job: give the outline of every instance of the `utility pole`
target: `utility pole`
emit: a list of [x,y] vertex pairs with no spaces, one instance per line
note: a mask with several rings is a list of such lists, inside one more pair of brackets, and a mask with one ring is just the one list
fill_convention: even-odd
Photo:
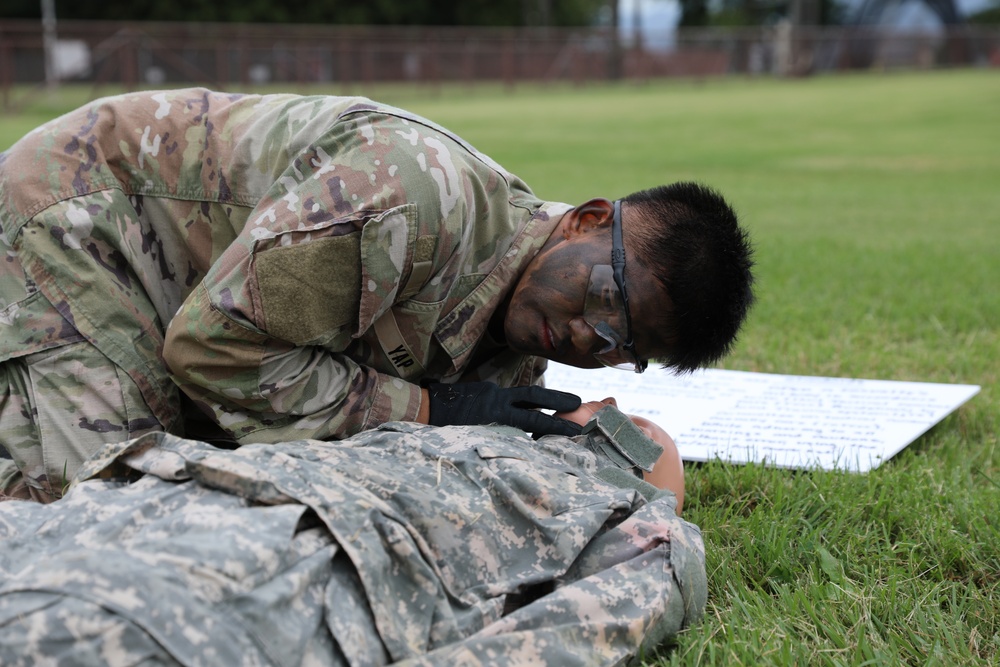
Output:
[[41,0],[45,78],[46,86],[49,90],[55,89],[58,83],[58,74],[56,70],[55,53],[57,41],[56,28],[56,18],[54,0]]
[[610,80],[619,80],[622,76],[622,57],[619,30],[619,4],[620,0],[611,0],[611,29],[609,49],[608,73]]
[[633,49],[637,52],[643,51],[642,26],[642,0],[633,0]]

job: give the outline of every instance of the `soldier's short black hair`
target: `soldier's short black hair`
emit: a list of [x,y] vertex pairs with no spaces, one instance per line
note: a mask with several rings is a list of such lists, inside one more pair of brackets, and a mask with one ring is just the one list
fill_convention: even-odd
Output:
[[657,338],[666,342],[669,352],[655,360],[681,374],[710,365],[729,353],[754,301],[753,248],[748,234],[740,225],[735,211],[718,192],[704,185],[692,182],[680,182],[637,192],[623,198],[623,210],[632,210],[631,225],[623,223],[625,247],[631,246],[639,262],[665,291],[669,301],[644,325],[656,327]]

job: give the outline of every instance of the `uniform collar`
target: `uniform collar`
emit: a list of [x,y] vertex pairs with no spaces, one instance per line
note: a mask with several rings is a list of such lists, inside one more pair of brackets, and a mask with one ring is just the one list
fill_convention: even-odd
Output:
[[466,365],[476,346],[485,334],[490,320],[527,266],[539,251],[554,230],[563,214],[573,207],[567,204],[555,202],[545,202],[535,212],[513,242],[503,258],[479,285],[439,322],[434,334],[438,343],[450,356],[453,364],[452,373],[457,372]]

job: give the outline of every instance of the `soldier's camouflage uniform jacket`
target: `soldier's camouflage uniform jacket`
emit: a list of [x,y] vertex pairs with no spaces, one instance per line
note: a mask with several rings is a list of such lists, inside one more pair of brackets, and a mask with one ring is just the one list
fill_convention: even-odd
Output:
[[84,459],[104,443],[122,441],[153,430],[184,434],[177,383],[238,442],[338,438],[393,420],[412,420],[419,409],[418,379],[493,380],[504,386],[536,383],[545,361],[521,356],[492,341],[485,330],[492,314],[569,206],[539,201],[524,183],[450,133],[417,116],[361,98],[232,95],[191,89],[130,94],[99,100],[33,131],[0,157],[0,386],[0,451],[10,455],[5,484],[22,473],[32,497],[51,500]]
[[600,427],[573,439],[549,435],[537,441],[506,427],[423,427],[410,423],[391,423],[340,442],[303,441],[226,450],[160,433],[107,447],[85,465],[66,497],[51,505],[12,501],[0,504],[0,664],[6,665],[312,665],[617,665],[650,651],[702,615],[706,597],[704,550],[699,528],[675,516],[673,493],[659,492],[621,468],[627,458]]

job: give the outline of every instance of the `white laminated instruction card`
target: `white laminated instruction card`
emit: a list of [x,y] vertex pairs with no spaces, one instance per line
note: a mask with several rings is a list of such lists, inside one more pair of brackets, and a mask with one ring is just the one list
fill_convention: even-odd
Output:
[[977,393],[981,387],[968,385],[786,375],[710,369],[679,376],[652,366],[643,376],[612,369],[587,370],[551,363],[545,375],[546,387],[576,393],[585,401],[614,397],[623,412],[643,416],[658,424],[673,437],[684,461],[707,461],[715,458],[734,463],[757,462],[778,467],[836,469],[860,472],[871,470],[897,453]]

